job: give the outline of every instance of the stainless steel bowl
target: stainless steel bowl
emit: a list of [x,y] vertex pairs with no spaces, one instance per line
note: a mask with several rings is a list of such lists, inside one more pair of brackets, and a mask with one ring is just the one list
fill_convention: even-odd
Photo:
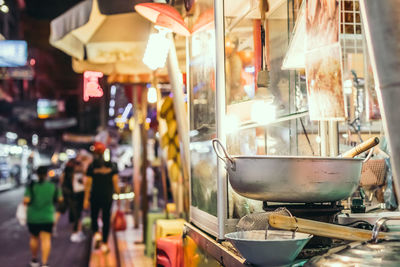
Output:
[[295,233],[293,238],[293,232],[289,231],[269,230],[268,231],[267,239],[265,239],[265,230],[253,230],[251,231],[242,231],[230,233],[225,235],[225,238],[230,241],[233,245],[248,262],[256,266],[286,266],[293,262],[297,256],[306,244],[312,237],[312,235],[301,233]]

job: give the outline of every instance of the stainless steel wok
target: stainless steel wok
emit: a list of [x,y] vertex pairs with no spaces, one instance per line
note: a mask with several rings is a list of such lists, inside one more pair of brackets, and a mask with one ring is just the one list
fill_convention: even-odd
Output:
[[[330,202],[340,200],[348,197],[354,192],[359,184],[363,159],[349,158],[345,158],[278,156],[230,156],[218,139],[213,140],[213,147],[218,157],[225,162],[226,168],[231,186],[239,194],[245,197],[258,200],[277,202],[307,203]],[[362,144],[364,149],[355,149],[357,152],[368,149],[380,142],[376,137],[373,143],[369,140],[369,145]]]

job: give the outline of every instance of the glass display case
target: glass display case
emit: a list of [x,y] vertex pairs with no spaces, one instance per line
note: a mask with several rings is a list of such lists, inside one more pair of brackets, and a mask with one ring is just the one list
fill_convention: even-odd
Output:
[[[191,221],[218,238],[223,239],[226,233],[234,230],[238,219],[251,212],[262,211],[262,202],[241,197],[231,189],[223,162],[217,160],[210,141],[216,137],[221,140],[230,155],[325,156],[337,156],[370,135],[380,135],[381,131],[379,112],[374,93],[372,77],[369,72],[369,61],[365,46],[365,39],[362,31],[357,0],[342,0],[337,2],[340,29],[337,46],[340,50],[340,70],[342,74],[345,111],[345,118],[329,120],[309,120],[309,97],[304,60],[305,11],[306,1],[298,0],[283,0],[269,1],[269,7],[260,8],[259,1],[237,0],[212,1],[199,0],[191,18],[192,23],[191,27],[196,30],[189,39],[189,66],[188,71],[190,110],[191,202]],[[260,14],[265,13],[265,20]],[[302,58],[297,56],[303,52]]]
[[[211,145],[211,140],[217,137],[226,143],[229,153],[250,155],[263,154],[291,155],[294,138],[290,131],[295,131],[295,124],[290,120],[292,116],[305,116],[293,109],[292,100],[294,93],[294,75],[289,71],[281,69],[282,61],[286,53],[289,35],[289,23],[293,24],[292,10],[294,5],[289,8],[286,1],[274,1],[264,24],[260,20],[260,13],[258,1],[213,1],[201,0],[196,2],[189,23],[193,33],[189,40],[188,50],[189,60],[188,70],[190,127],[191,192],[191,221],[218,237],[223,238],[224,229],[230,219],[236,220],[248,212],[261,209],[261,202],[242,198],[229,189],[224,168],[218,161]],[[268,75],[265,84],[260,84],[260,75]],[[267,127],[271,122],[276,122],[271,126]]]

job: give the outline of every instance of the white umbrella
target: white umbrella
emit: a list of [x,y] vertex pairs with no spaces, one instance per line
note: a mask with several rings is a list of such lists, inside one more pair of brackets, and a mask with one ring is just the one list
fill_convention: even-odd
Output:
[[[72,60],[72,67],[74,71],[78,73],[82,73],[87,70],[98,71],[103,73],[107,75],[118,73],[119,74],[133,74],[148,73],[153,72],[143,63],[142,59],[144,52],[137,55],[133,59],[129,60],[121,60],[108,63],[92,62],[88,60],[81,60],[74,58]],[[185,38],[180,36],[175,36],[175,44],[177,49],[177,53],[179,64],[180,70],[185,73],[186,69]],[[157,73],[161,75],[167,74],[166,67],[159,69],[158,68]]]
[[[152,27],[151,23],[136,13],[132,12],[114,15],[102,15],[98,6],[97,0],[85,0],[58,17],[51,22],[50,44],[73,57],[72,67],[75,72],[81,73],[87,70],[100,71],[107,75],[116,73],[121,74],[129,74],[148,73],[153,72],[142,61],[143,56],[147,45],[148,37]],[[185,39],[178,36],[176,40],[177,49],[181,71],[185,71]],[[166,73],[165,67],[157,72]]]
[[79,60],[87,60],[93,63],[110,63],[120,61],[130,61],[137,62],[141,61],[144,52],[151,27],[151,23],[136,13],[132,12],[114,15],[104,15],[100,13],[98,6],[97,0],[87,0],[78,4],[52,21],[51,23],[50,44]]

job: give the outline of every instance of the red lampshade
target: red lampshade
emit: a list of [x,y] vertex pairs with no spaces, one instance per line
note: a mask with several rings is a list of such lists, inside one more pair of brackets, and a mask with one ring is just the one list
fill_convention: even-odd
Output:
[[189,36],[190,32],[185,23],[182,17],[178,11],[173,7],[167,4],[159,3],[143,3],[135,5],[135,10],[141,15],[155,24],[169,29],[174,32],[185,36]]
[[214,27],[214,9],[212,8],[207,10],[202,14],[200,15],[193,27],[191,31],[194,33],[199,32],[204,30],[208,30]]

